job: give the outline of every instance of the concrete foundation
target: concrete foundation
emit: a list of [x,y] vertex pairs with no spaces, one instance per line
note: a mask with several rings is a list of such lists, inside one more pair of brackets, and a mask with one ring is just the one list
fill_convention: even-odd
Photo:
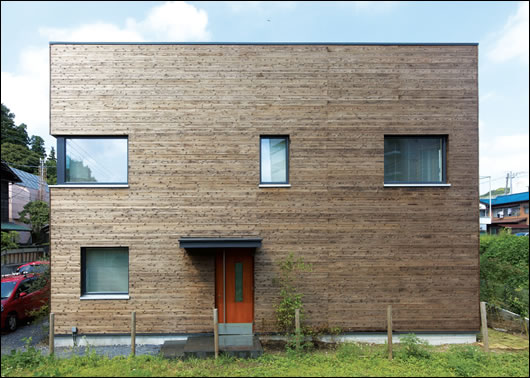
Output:
[[[360,343],[383,344],[388,341],[388,337],[386,333],[358,333],[356,334],[334,335],[324,335],[316,337],[318,341],[326,343],[351,343],[356,342]],[[431,345],[458,344],[468,344],[476,342],[476,334],[472,333],[456,334],[426,334],[416,334],[416,336],[422,340],[426,341]],[[260,339],[264,341],[275,340],[285,340],[285,337],[281,336],[260,336]],[[393,333],[393,343],[399,343],[401,337],[405,336],[408,333],[401,333],[399,334]]]
[[[383,344],[387,341],[387,337],[386,333],[357,333],[353,334],[333,335],[325,335],[317,337],[318,341],[329,343],[357,342],[366,343]],[[446,333],[442,334],[434,333],[417,333],[416,335],[421,339],[426,341],[431,345],[456,344],[468,344],[476,342],[476,333]],[[87,335],[76,337],[76,346],[85,346],[89,345],[96,346],[130,345],[131,340],[130,335]],[[163,345],[166,341],[185,342],[191,336],[214,336],[211,334],[203,334],[201,335],[136,335],[136,344]],[[72,347],[74,344],[72,335],[55,335],[55,347]],[[285,340],[286,338],[280,335],[259,335],[259,339],[264,341],[275,340]],[[407,333],[393,333],[393,343],[399,343],[400,338]]]

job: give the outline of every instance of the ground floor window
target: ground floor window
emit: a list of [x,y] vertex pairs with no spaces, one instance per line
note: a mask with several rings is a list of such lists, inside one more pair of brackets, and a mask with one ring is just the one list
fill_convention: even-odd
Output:
[[99,295],[112,294],[128,294],[129,280],[129,252],[127,247],[85,247],[81,249],[82,281],[82,295],[90,295],[95,294]]

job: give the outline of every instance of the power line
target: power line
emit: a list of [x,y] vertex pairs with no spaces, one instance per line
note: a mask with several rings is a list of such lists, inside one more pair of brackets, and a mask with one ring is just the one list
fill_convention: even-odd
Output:
[[73,146],[74,145],[78,147],[81,152],[85,153],[87,157],[88,158],[94,162],[94,163],[102,168],[102,170],[107,172],[107,176],[110,178],[112,177],[113,173],[108,170],[104,165],[100,165],[82,146],[76,143],[72,140],[69,140],[71,146]]
[[99,166],[100,165],[94,165],[90,162],[91,158],[84,156],[82,152],[78,151],[74,146],[70,146],[71,148],[69,154],[72,157],[74,157],[78,159],[82,162],[86,160],[90,166],[87,165],[87,169],[88,167],[92,172],[92,173],[100,175],[104,177],[108,177],[108,174],[102,170]]

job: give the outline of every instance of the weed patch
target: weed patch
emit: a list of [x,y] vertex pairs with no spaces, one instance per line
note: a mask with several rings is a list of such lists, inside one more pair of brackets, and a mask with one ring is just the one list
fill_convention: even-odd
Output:
[[[389,361],[386,346],[353,343],[339,345],[336,349],[316,350],[304,353],[296,352],[268,353],[255,360],[239,359],[222,355],[219,359],[201,359],[191,358],[185,361],[164,359],[160,356],[135,356],[107,358],[96,354],[93,349],[87,348],[85,355],[68,358],[60,358],[44,356],[28,344],[27,349],[2,356],[2,376],[82,376],[105,377],[130,376],[134,377],[169,376],[414,376],[529,376],[528,351],[484,354],[481,349],[475,346],[452,346],[446,349],[424,345],[413,337],[409,337],[409,342],[395,347],[404,355]],[[429,350],[428,358],[422,348]]]

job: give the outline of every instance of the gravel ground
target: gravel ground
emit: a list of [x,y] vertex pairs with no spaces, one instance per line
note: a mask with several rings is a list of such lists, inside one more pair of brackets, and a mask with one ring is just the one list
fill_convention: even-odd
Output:
[[[25,350],[25,343],[24,338],[31,337],[32,339],[30,345],[41,351],[44,355],[48,355],[48,321],[45,319],[26,325],[20,325],[18,329],[14,332],[6,332],[2,331],[1,338],[1,355],[12,353],[11,350]],[[90,349],[92,349],[99,355],[103,355],[111,358],[117,356],[129,356],[131,349],[129,345],[115,345],[113,346],[91,346]],[[55,347],[55,356],[63,358],[67,358],[73,355],[85,355],[88,351],[86,347]],[[160,351],[161,345],[136,345],[136,355],[157,355]]]
[[[131,351],[130,345],[115,345],[113,346],[93,346],[89,348],[92,349],[99,355],[106,356],[110,358],[118,356],[129,356]],[[68,358],[75,354],[81,356],[88,353],[87,347],[78,347],[74,348],[70,347],[55,347],[55,356],[62,358]],[[157,355],[160,351],[161,345],[136,345],[136,355]],[[42,352],[46,354],[48,353],[48,348],[47,346],[43,348]]]
[[15,332],[2,331],[1,338],[1,354],[9,354],[12,349],[19,350],[24,349],[25,343],[24,338],[33,338],[30,345],[39,347],[47,344],[48,330],[48,323],[47,319],[42,319],[41,321],[37,321],[31,324],[20,325]]

